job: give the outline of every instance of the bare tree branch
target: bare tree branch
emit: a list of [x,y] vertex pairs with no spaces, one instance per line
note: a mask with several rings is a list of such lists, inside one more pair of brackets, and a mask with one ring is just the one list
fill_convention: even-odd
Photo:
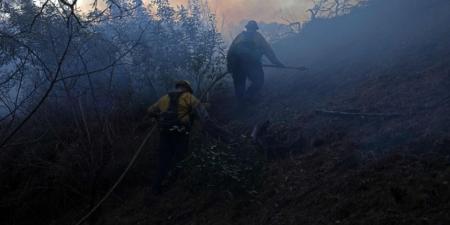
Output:
[[59,76],[64,62],[69,49],[72,42],[72,33],[70,33],[69,36],[66,46],[62,55],[58,63],[58,67],[48,88],[37,104],[31,111],[13,131],[1,142],[0,147],[1,148],[3,148],[15,135],[31,118],[37,111],[45,101],[53,89],[53,88],[57,82]]
[[45,8],[50,1],[51,0],[46,0],[42,6],[41,7],[39,13],[35,15],[32,21],[30,27],[30,29],[31,31],[35,23],[39,16],[40,17],[42,15]]

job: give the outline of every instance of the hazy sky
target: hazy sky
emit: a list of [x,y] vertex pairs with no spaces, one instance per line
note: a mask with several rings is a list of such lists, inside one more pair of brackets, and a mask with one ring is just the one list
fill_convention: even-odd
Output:
[[[223,19],[227,26],[234,26],[244,20],[253,19],[259,21],[272,22],[276,21],[279,22],[284,20],[282,19],[295,20],[305,20],[309,14],[305,12],[311,5],[312,0],[208,0],[211,10],[216,13],[220,21]],[[173,4],[185,4],[188,0],[172,0]]]
[[[285,19],[293,22],[306,20],[308,17],[307,9],[311,7],[312,3],[312,0],[207,0],[212,11],[217,15],[219,28],[223,23],[223,32],[227,35],[233,35],[229,32],[235,31],[240,29],[240,22],[249,20],[250,19],[267,22],[286,22]],[[91,7],[88,4],[92,2],[92,0],[79,0],[82,9],[83,8]],[[186,4],[189,0],[170,0],[174,6],[182,4]]]

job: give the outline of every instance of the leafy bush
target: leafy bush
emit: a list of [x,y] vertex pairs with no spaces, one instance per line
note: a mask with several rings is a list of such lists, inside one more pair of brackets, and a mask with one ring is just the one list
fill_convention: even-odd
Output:
[[252,193],[259,188],[262,180],[262,170],[265,159],[263,153],[259,151],[254,145],[246,141],[240,143],[228,144],[212,139],[199,136],[195,136],[192,145],[193,147],[191,155],[181,164],[185,170],[189,175],[186,177],[191,177],[189,186],[198,190],[211,189],[226,191],[233,193]]
[[122,168],[129,154],[140,139],[133,129],[145,111],[146,107],[172,87],[172,81],[176,79],[187,79],[193,82],[197,94],[202,94],[215,77],[223,72],[224,56],[221,36],[216,27],[214,15],[197,0],[192,1],[188,7],[172,8],[166,0],[151,1],[148,7],[137,1],[107,1],[108,8],[104,10],[95,8],[88,12],[79,12],[70,1],[50,1],[40,6],[29,0],[13,0],[0,3],[0,150],[0,175],[2,196],[0,200],[0,208],[7,212],[4,219],[0,214],[1,221],[13,221],[17,224],[38,221],[44,224],[74,207],[84,208],[96,201]]

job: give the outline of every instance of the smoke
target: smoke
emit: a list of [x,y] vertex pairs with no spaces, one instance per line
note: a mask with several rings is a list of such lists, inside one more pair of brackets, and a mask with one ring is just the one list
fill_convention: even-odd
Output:
[[[212,11],[217,15],[219,24],[224,24],[222,30],[225,32],[230,32],[238,27],[244,21],[251,19],[266,23],[277,22],[285,23],[290,22],[305,21],[308,17],[306,10],[310,8],[312,4],[312,0],[207,0]],[[186,4],[188,0],[172,0],[174,5]]]
[[[234,36],[236,32],[242,30],[242,24],[248,20],[255,20],[261,22],[269,23],[274,22],[283,23],[304,21],[308,19],[307,9],[311,8],[312,4],[312,0],[206,0],[211,10],[217,17],[219,28],[224,34],[226,36]],[[79,5],[81,9],[90,9],[93,0],[80,0]],[[179,5],[187,4],[189,0],[169,0],[174,6]],[[103,1],[99,1],[100,5],[102,5]]]

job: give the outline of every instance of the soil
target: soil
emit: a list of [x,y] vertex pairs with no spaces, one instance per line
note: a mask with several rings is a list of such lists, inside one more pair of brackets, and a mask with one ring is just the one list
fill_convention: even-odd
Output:
[[[252,188],[231,188],[227,185],[208,188],[192,186],[198,174],[186,170],[162,195],[154,196],[147,185],[126,185],[102,208],[97,224],[216,224],[271,224],[275,225],[296,224],[358,224],[379,225],[420,224],[441,225],[450,224],[450,88],[450,33],[448,27],[450,4],[445,0],[423,1],[403,1],[391,5],[390,12],[384,11],[391,1],[377,1],[366,8],[358,9],[349,15],[329,20],[310,22],[300,36],[276,44],[277,49],[289,62],[298,63],[302,60],[310,70],[304,73],[268,70],[266,85],[261,101],[236,110],[230,87],[217,90],[209,109],[211,114],[235,136],[234,142],[229,144],[229,151],[239,156],[255,150],[263,158],[258,161],[263,164],[257,173]],[[271,123],[255,143],[250,142],[250,134],[255,125],[266,121]],[[324,115],[316,111],[325,110],[363,114],[358,116]],[[141,178],[152,174],[152,166],[140,166],[150,172],[135,171]],[[334,32],[340,28],[345,33],[330,41],[327,32]],[[364,116],[363,113],[399,114],[395,117]],[[404,26],[401,21],[420,20],[413,26]],[[146,156],[139,164],[148,165],[152,156]],[[375,32],[360,28],[365,26],[375,27]],[[382,11],[385,18],[377,19]],[[76,218],[81,212],[70,214]],[[397,22],[386,23],[389,18]]]

